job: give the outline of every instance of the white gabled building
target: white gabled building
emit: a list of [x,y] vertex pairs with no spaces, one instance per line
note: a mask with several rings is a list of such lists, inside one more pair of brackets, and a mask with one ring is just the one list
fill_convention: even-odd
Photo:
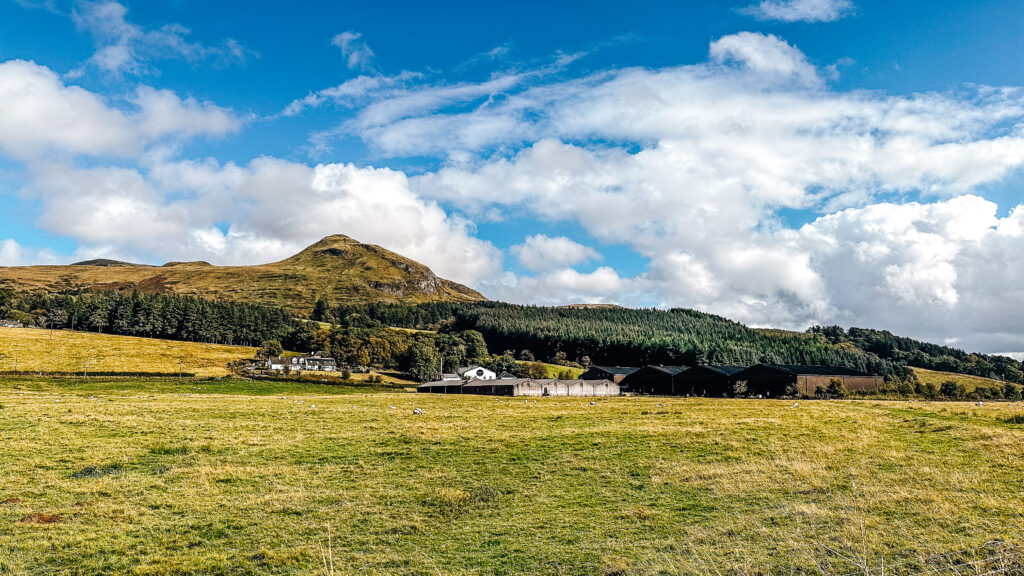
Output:
[[463,380],[469,380],[473,379],[482,380],[494,380],[498,377],[494,372],[485,368],[475,365],[458,368],[457,373]]

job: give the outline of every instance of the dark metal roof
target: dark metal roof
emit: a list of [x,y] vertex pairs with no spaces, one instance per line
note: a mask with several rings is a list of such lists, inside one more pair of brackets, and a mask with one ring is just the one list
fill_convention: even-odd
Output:
[[705,369],[727,376],[731,376],[747,368],[746,366],[723,365],[702,365],[691,368],[689,370]]
[[646,369],[652,369],[660,371],[669,375],[674,376],[688,369],[688,366],[675,366],[653,365],[648,365],[643,368]]
[[602,366],[592,365],[589,370],[599,370],[611,374],[622,374],[626,375],[631,374],[640,369],[637,367],[611,366]]
[[754,367],[760,366],[786,373],[795,375],[854,376],[870,376],[867,373],[844,367],[821,365],[792,365],[770,364],[760,364]]

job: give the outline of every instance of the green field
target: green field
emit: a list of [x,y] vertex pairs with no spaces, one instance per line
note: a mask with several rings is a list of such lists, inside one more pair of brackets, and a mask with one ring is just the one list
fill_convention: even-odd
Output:
[[[879,574],[883,560],[888,574],[914,574],[964,560],[964,555],[938,556],[965,549],[1013,563],[1024,525],[1024,404],[858,401],[779,401],[642,398],[543,398],[532,400],[487,397],[414,395],[373,388],[224,380],[65,380],[0,378],[0,574],[645,574]],[[961,574],[985,573],[989,566],[979,564]]]

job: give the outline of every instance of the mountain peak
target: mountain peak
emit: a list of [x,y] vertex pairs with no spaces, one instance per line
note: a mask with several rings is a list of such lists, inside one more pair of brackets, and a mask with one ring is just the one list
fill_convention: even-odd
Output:
[[215,266],[202,262],[173,262],[157,267],[98,260],[82,262],[75,266],[0,267],[0,288],[30,291],[38,290],[53,292],[69,289],[99,289],[190,294],[211,299],[244,301],[283,306],[300,315],[309,314],[318,298],[325,297],[332,303],[478,301],[486,298],[470,288],[436,276],[427,266],[375,245],[362,243],[345,235],[338,234],[325,237],[293,256],[278,262],[252,266]]

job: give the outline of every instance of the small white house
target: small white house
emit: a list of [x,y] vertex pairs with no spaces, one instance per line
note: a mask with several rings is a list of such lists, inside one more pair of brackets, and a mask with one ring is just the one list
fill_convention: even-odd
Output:
[[494,380],[498,377],[494,372],[482,367],[475,365],[458,368],[457,373],[462,379],[467,380],[475,379],[480,380]]

